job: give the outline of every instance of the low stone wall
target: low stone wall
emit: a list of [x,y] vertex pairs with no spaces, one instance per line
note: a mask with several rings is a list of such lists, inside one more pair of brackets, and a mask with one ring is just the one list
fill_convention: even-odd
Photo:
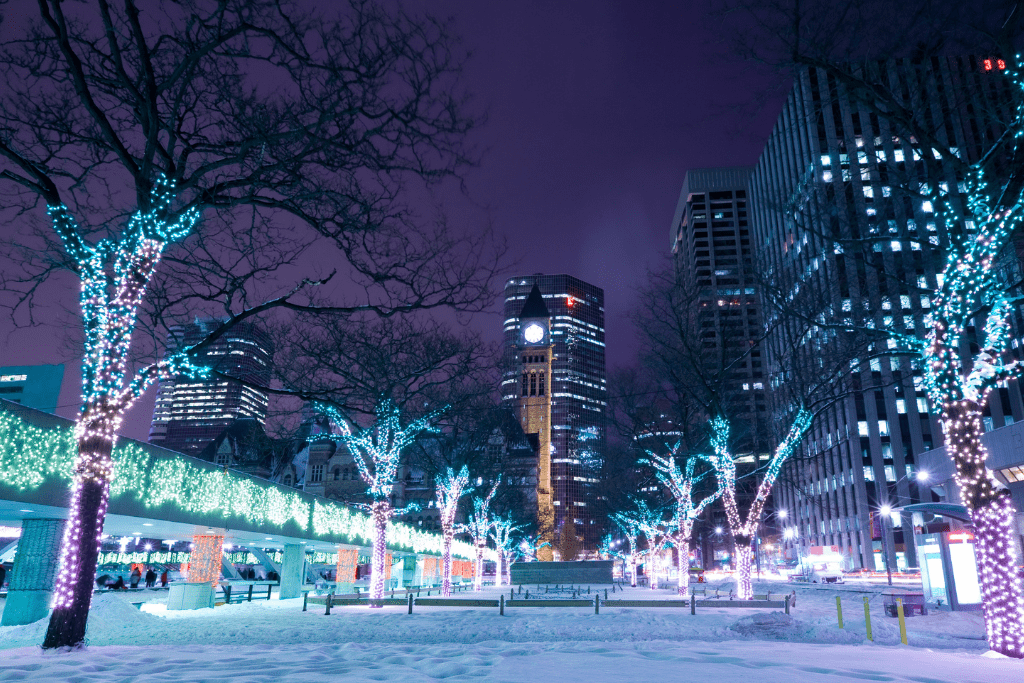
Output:
[[588,585],[613,583],[612,576],[613,560],[596,560],[594,561],[559,562],[517,562],[511,566],[511,580],[513,585],[541,584]]

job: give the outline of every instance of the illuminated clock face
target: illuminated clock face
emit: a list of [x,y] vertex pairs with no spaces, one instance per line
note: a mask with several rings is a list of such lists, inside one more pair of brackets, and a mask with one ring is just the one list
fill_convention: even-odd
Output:
[[529,343],[535,344],[542,341],[544,337],[544,328],[540,325],[536,323],[531,323],[524,329],[523,334],[524,339]]

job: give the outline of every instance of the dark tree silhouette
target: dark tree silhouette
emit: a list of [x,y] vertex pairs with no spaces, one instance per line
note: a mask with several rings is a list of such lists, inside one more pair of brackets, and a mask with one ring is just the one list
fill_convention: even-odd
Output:
[[[458,239],[442,222],[423,222],[408,206],[409,191],[456,176],[472,159],[464,138],[476,123],[458,86],[462,55],[446,24],[354,0],[331,15],[312,15],[285,3],[263,0],[196,1],[140,5],[131,0],[116,9],[105,0],[73,4],[42,0],[30,29],[0,46],[0,185],[8,220],[23,225],[10,267],[2,268],[4,302],[22,324],[34,323],[41,283],[59,271],[69,271],[81,281],[81,321],[84,340],[83,407],[77,423],[78,456],[52,614],[43,647],[82,645],[112,469],[111,449],[120,420],[134,400],[161,376],[205,372],[190,360],[239,321],[278,311],[370,312],[381,317],[440,307],[472,309],[487,305],[494,262],[486,241]],[[207,339],[158,361],[142,362],[143,333],[200,311],[225,320]],[[148,358],[160,358],[159,344],[149,347]],[[42,207],[53,230],[42,229]]]

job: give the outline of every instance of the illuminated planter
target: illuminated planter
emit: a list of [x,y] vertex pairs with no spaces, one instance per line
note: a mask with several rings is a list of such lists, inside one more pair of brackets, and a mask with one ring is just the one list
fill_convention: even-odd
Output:
[[175,583],[170,585],[167,603],[167,610],[191,610],[207,608],[214,608],[214,586],[209,582],[199,582]]

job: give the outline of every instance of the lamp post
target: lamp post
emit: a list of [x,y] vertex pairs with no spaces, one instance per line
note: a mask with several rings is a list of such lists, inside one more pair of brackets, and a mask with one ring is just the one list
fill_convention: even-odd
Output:
[[[883,515],[883,552],[884,554],[888,585],[892,586],[892,576],[890,554],[890,540],[892,533],[892,509],[891,505],[887,503],[883,503],[879,508],[879,512]],[[914,479],[920,485],[928,481],[930,474],[926,471],[922,470],[913,473],[909,473],[895,481],[892,485],[896,492],[897,500],[899,499],[899,491],[898,487],[901,482],[908,479]],[[906,545],[906,537],[904,532],[904,542]],[[920,500],[920,492],[918,492],[918,497]],[[911,502],[914,497],[910,497]],[[894,548],[892,553],[895,554]]]
[[888,504],[884,504],[878,509],[883,517],[883,551],[887,573],[888,585],[892,586],[892,575],[889,554],[889,538],[891,519],[891,508]]

